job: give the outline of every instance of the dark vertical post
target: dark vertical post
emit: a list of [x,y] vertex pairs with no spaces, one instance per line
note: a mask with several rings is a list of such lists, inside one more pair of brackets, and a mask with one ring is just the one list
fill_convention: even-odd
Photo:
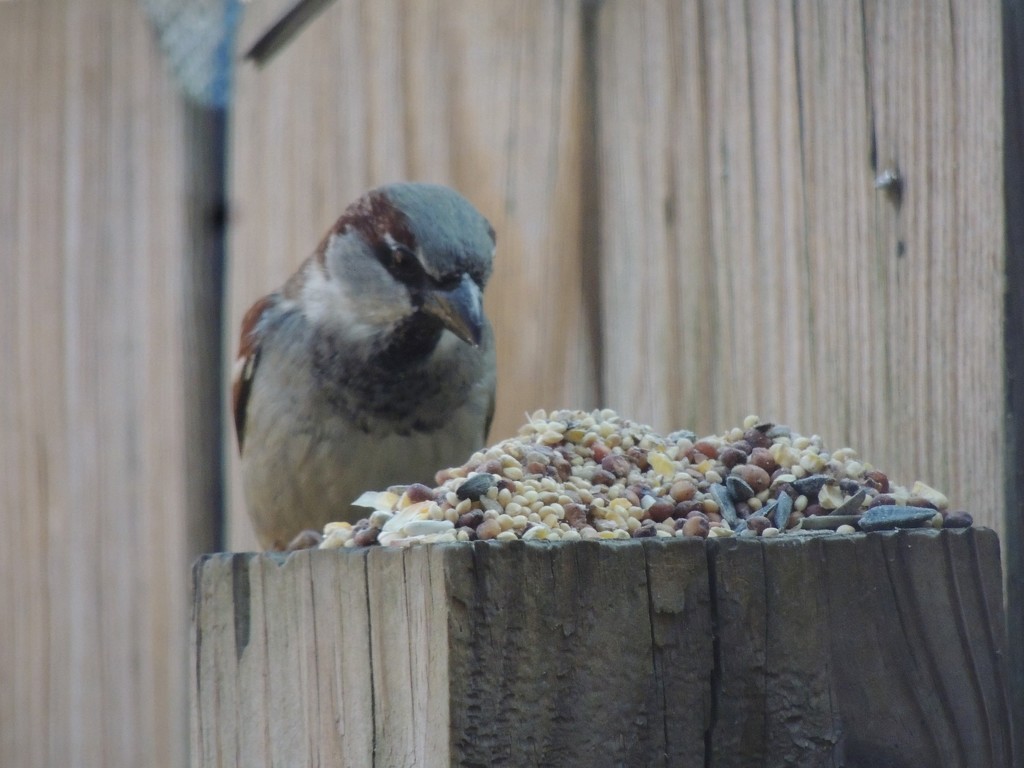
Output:
[[224,542],[225,516],[225,436],[224,323],[227,210],[227,139],[235,58],[235,36],[243,8],[241,0],[182,3],[178,0],[147,0],[143,5],[157,34],[167,65],[183,91],[183,142],[185,230],[183,240],[184,299],[183,306],[185,425],[185,453],[188,554],[190,560],[203,553],[222,550]]
[[226,107],[201,105],[187,98],[185,120],[187,223],[185,266],[185,383],[188,540],[190,559],[205,552],[221,551],[224,540],[225,494],[224,420],[225,384],[223,371],[227,198],[227,135],[228,111]]
[[593,379],[596,383],[596,402],[604,405],[606,394],[604,360],[604,324],[601,313],[602,295],[601,213],[602,209],[600,155],[598,44],[599,38],[599,15],[603,4],[601,0],[585,0],[581,12],[581,37],[583,64],[581,97],[583,114],[580,148],[581,155],[580,176],[581,193],[580,206],[583,259],[581,266],[582,295],[592,346]]
[[1004,532],[1009,667],[1013,709],[1012,720],[1017,743],[1024,735],[1024,492],[1024,343],[1024,3],[1019,0],[1003,0],[1004,172],[1006,219],[1004,349],[1005,353],[1006,417],[1006,502]]

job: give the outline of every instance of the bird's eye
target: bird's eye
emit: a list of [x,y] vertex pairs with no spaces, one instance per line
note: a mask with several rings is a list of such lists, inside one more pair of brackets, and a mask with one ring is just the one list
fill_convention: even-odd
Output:
[[462,278],[460,274],[455,274],[453,275],[449,275],[434,281],[433,280],[435,287],[445,291],[450,291],[456,289],[461,282]]
[[378,250],[378,258],[387,271],[398,281],[407,284],[415,284],[421,281],[423,274],[422,267],[413,253],[406,247],[396,244],[381,246]]

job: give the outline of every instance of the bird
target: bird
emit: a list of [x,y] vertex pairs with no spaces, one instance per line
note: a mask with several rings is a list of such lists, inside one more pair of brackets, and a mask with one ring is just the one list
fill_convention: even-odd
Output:
[[463,195],[448,186],[400,181],[371,189],[347,207],[314,251],[279,289],[257,300],[242,318],[238,355],[232,371],[231,393],[245,504],[260,546],[269,551],[307,547],[329,521],[356,521],[365,510],[352,504],[363,492],[416,483],[431,484],[437,470],[461,464],[485,444],[495,408],[496,372],[494,332],[483,310],[483,292],[492,271],[496,242],[493,226]]

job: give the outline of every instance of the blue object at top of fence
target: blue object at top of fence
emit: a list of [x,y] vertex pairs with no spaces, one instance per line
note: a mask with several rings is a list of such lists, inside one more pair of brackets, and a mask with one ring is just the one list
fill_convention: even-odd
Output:
[[230,100],[234,65],[236,58],[234,50],[236,36],[242,13],[242,0],[140,0],[156,31],[160,44],[174,77],[188,97],[205,106],[223,108]]

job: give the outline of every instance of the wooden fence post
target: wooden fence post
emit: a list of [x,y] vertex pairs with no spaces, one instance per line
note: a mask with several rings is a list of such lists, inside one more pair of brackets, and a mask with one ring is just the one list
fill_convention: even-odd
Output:
[[193,646],[193,757],[195,766],[250,764],[416,765],[651,765],[1012,766],[1013,752],[1004,662],[1006,645],[997,535],[971,529],[753,539],[501,544],[488,542],[409,548],[303,552],[289,556],[235,554],[206,556],[195,566]]

